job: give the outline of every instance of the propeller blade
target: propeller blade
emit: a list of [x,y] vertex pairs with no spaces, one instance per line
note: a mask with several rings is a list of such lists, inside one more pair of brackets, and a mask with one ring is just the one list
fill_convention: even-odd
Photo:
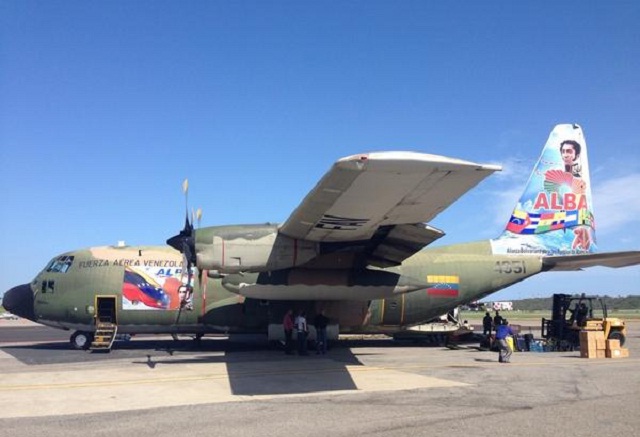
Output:
[[196,216],[198,224],[198,228],[200,227],[200,223],[202,218],[203,213],[201,208],[198,208],[196,211]]
[[[167,244],[184,254],[187,261],[187,268],[190,268],[195,262],[195,240],[193,223],[194,219],[189,220],[188,200],[188,179],[185,179],[182,184],[182,188],[185,195],[186,208],[185,223],[184,228],[176,235],[166,240]],[[192,216],[195,214],[192,210]]]

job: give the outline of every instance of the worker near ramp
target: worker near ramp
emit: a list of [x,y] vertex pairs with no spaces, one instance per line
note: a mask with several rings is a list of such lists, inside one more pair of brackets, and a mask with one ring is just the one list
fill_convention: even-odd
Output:
[[483,323],[483,335],[487,336],[491,335],[493,321],[491,316],[489,312],[487,311],[482,321]]
[[298,347],[298,355],[307,355],[307,341],[308,329],[306,317],[306,312],[301,310],[295,320],[295,324],[297,337]]
[[513,330],[506,319],[502,319],[502,324],[496,327],[496,340],[498,345],[499,353],[499,363],[509,363],[512,354],[512,350],[507,341],[507,337],[515,335]]
[[315,318],[314,323],[316,331],[316,354],[326,354],[327,350],[327,327],[329,319],[325,314],[325,312],[323,309]]

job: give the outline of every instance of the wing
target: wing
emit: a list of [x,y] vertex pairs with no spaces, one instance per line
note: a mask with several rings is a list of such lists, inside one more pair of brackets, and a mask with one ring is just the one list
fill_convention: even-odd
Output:
[[500,170],[499,166],[485,165],[434,155],[411,152],[377,152],[346,157],[337,161],[281,227],[280,233],[294,238],[331,244],[358,243],[366,247],[372,259],[379,259],[378,265],[395,265],[444,234],[441,230],[421,224],[430,221],[467,191],[493,172]]
[[602,266],[615,268],[631,266],[640,264],[640,251],[628,251],[624,252],[615,252],[560,256],[547,256],[543,258],[543,270],[548,271],[563,271],[580,270],[584,268],[596,266]]

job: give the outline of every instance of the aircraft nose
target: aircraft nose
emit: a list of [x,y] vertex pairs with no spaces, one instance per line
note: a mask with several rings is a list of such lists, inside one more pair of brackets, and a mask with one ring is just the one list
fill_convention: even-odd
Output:
[[29,284],[24,284],[12,288],[4,293],[2,301],[3,307],[8,311],[18,316],[31,320],[35,320],[34,305],[34,298],[33,293]]

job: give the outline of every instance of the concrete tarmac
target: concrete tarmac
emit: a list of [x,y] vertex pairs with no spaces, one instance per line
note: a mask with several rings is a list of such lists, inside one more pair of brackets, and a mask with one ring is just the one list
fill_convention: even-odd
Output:
[[[591,436],[610,434],[635,435],[640,427],[640,323],[630,323],[628,342],[631,358],[589,360],[579,358],[579,353],[515,353],[511,364],[497,364],[497,354],[466,345],[456,350],[394,342],[384,338],[374,338],[341,340],[327,355],[287,356],[258,339],[206,339],[198,351],[190,341],[174,342],[164,337],[136,339],[120,345],[108,355],[69,350],[66,339],[54,340],[59,331],[47,334],[47,329],[24,325],[17,334],[11,321],[2,321],[0,328],[0,436],[72,436],[105,435],[166,436],[180,434],[192,436],[280,436],[284,434],[323,436],[385,435],[392,436],[449,434],[534,436],[556,434]],[[35,338],[48,339],[28,342],[30,331]]]

